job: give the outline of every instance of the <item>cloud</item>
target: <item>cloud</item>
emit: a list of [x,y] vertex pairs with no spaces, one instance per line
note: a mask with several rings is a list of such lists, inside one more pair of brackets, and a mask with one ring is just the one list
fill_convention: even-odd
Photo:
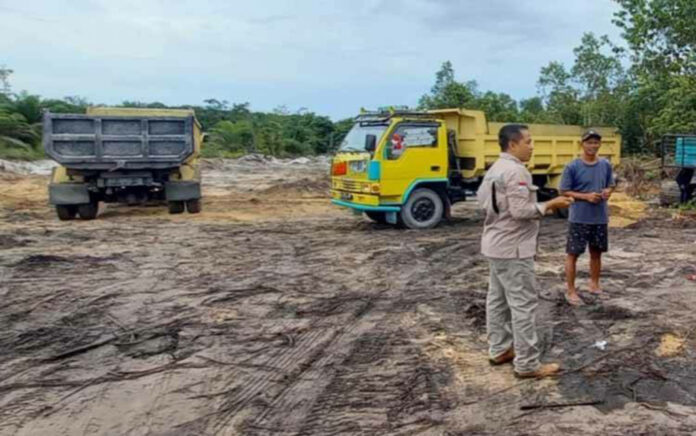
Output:
[[15,70],[12,86],[50,97],[79,94],[97,102],[118,103],[124,100],[159,100],[169,104],[196,103],[211,97],[237,102],[249,101],[254,109],[267,110],[282,104],[292,108],[306,107],[339,118],[352,114],[361,107],[382,104],[414,104],[431,86],[440,63],[451,59],[459,80],[477,80],[483,90],[506,92],[517,98],[533,95],[540,68],[551,60],[572,61],[572,48],[579,43],[582,32],[610,33],[617,40],[618,31],[610,24],[615,5],[611,0],[567,0],[562,2],[494,0],[486,2],[463,0],[323,0],[249,2],[218,0],[200,1],[128,0],[77,0],[66,2],[44,0],[31,2],[4,1],[0,8],[4,24],[0,31],[0,61]]

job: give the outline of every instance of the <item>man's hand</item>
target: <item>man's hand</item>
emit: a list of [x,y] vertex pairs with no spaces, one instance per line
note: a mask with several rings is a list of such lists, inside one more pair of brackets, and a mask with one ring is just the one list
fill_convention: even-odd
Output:
[[604,198],[603,195],[605,194],[601,193],[591,192],[592,193],[587,193],[583,195],[583,199],[588,202],[595,204],[597,204],[601,202]]
[[601,195],[602,199],[608,201],[610,198],[613,192],[613,190],[609,188],[607,188],[603,190]]
[[565,209],[569,207],[574,202],[573,198],[566,196],[558,196],[546,202],[546,208],[552,210]]

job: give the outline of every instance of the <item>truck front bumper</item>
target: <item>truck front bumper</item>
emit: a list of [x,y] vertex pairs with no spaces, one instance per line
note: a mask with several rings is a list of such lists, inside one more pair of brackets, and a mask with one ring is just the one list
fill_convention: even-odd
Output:
[[364,194],[335,190],[331,190],[332,203],[339,206],[350,208],[357,211],[399,212],[401,210],[400,206],[384,206],[379,204],[379,196],[375,195]]

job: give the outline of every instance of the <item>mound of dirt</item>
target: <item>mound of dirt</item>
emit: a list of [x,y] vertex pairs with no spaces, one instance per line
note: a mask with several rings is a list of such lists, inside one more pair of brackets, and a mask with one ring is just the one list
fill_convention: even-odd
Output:
[[311,194],[322,197],[327,197],[331,186],[328,178],[316,179],[303,178],[303,179],[291,181],[287,183],[279,184],[265,189],[259,192],[270,195],[283,194],[287,194],[291,193],[306,196],[307,194]]
[[610,216],[610,226],[620,228],[626,227],[644,218],[647,214],[648,206],[645,202],[632,197],[622,192],[615,192],[612,196],[609,202]]

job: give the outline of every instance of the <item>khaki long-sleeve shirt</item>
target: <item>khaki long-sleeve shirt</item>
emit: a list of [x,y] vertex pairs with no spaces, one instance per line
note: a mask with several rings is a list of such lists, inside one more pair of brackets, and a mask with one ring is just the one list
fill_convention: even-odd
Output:
[[486,257],[501,259],[530,258],[536,254],[539,219],[547,212],[544,203],[537,203],[537,187],[533,185],[531,175],[520,160],[507,153],[501,153],[499,158],[488,170],[477,193],[478,204],[486,213],[481,245],[481,253]]

